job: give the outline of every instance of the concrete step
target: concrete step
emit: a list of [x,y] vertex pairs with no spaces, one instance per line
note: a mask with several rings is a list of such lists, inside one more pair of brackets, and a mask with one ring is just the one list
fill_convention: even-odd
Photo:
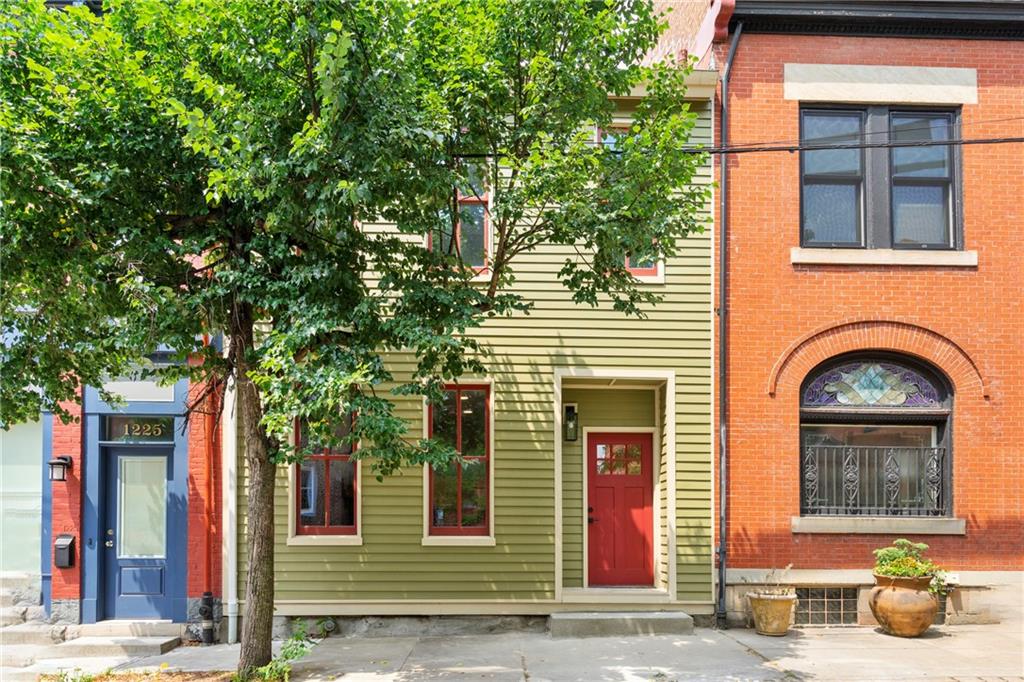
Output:
[[181,642],[180,637],[133,637],[83,636],[63,643],[51,648],[46,654],[51,658],[88,657],[152,656],[162,654],[178,646]]
[[[124,656],[114,657],[74,658],[40,658],[32,665],[26,668],[17,669],[19,676],[9,678],[12,680],[38,680],[41,675],[58,676],[62,673],[69,673],[65,679],[75,680],[82,679],[89,675],[98,675],[128,663],[134,659]],[[0,681],[9,682],[6,675],[0,675]]]
[[185,624],[162,620],[141,620],[137,621],[123,620],[107,620],[98,623],[70,626],[66,638],[71,639],[75,637],[183,637]]
[[63,642],[66,634],[67,626],[32,623],[23,623],[16,625],[0,628],[0,642],[4,645],[30,644],[39,645],[51,645]]
[[21,668],[26,667],[32,664],[40,653],[49,648],[47,646],[43,646],[31,644],[23,644],[9,645],[5,642],[0,649],[0,666],[6,667]]
[[41,594],[36,590],[34,586],[28,585],[27,586],[15,587],[10,586],[4,587],[0,587],[0,607],[19,606],[32,606],[41,604]]
[[0,608],[0,627],[4,627],[19,624],[25,622],[25,615],[28,607],[22,606],[5,606]]
[[549,618],[549,629],[552,637],[625,636],[634,635],[693,634],[694,626],[692,617],[680,611],[659,611],[655,612],[569,612],[552,614]]
[[7,667],[0,666],[0,679],[4,682],[37,682],[40,673],[31,671],[31,669]]

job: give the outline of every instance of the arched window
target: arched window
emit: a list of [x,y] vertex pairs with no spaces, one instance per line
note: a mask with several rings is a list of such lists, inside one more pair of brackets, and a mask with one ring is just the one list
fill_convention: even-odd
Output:
[[936,371],[910,358],[881,353],[845,355],[830,360],[811,371],[801,389],[801,515],[942,516],[951,513],[950,468],[951,391],[948,382]]

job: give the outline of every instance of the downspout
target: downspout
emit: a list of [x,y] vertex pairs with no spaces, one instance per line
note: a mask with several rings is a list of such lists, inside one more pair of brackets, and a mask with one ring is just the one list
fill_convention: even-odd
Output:
[[[719,390],[719,508],[718,585],[716,612],[716,625],[721,628],[726,627],[727,498],[727,335],[727,289],[728,183],[728,156],[723,152],[720,156],[721,177],[720,182],[720,218],[719,227],[720,243],[719,266],[719,374],[718,378]],[[719,148],[725,148],[728,143],[729,81],[734,58],[742,32],[743,24],[739,21],[733,34],[721,79],[720,136]]]
[[223,577],[225,608],[228,624],[227,642],[232,645],[238,641],[238,591],[237,558],[238,553],[237,538],[237,474],[236,393],[234,383],[229,379],[225,382],[224,391],[223,420],[221,441],[222,463],[222,499],[223,559],[224,573]]
[[[204,407],[204,443],[205,447],[204,472],[206,487],[205,496],[206,500],[204,512],[205,520],[205,535],[206,559],[204,567],[204,574],[203,589],[204,593],[212,592],[213,553],[214,495],[213,467],[212,463],[215,453],[214,433],[215,427],[215,415],[213,411],[215,407],[208,398],[207,403]],[[203,346],[210,346],[210,338],[208,334],[203,334]]]

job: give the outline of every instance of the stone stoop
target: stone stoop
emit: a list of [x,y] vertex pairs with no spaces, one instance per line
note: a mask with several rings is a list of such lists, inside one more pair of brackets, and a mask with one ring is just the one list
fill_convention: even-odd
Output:
[[26,644],[49,646],[65,641],[68,626],[29,622],[10,626],[0,629],[0,641],[4,646]]
[[0,627],[6,628],[6,627],[24,623],[26,618],[28,607],[24,606],[4,606],[0,608]]
[[564,612],[552,614],[549,618],[549,629],[551,637],[590,637],[613,636],[654,635],[691,635],[694,631],[694,622],[691,616],[680,611],[657,611],[653,612]]
[[149,638],[153,637],[183,638],[188,624],[159,620],[147,620],[129,621],[109,620],[90,624],[68,626],[67,640],[82,637],[102,638],[133,637]]
[[7,668],[21,668],[29,666],[34,662],[39,654],[49,648],[45,645],[29,644],[9,644],[5,642],[0,648],[0,666]]
[[178,646],[182,642],[179,636],[80,636],[48,649],[46,658],[70,658],[135,657],[160,655]]
[[29,621],[43,621],[46,617],[42,604],[42,598],[38,576],[18,573],[0,573],[0,627],[5,627]]

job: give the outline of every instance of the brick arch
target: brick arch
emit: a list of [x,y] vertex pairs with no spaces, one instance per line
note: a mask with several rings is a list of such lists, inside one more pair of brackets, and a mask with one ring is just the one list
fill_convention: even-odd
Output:
[[902,353],[927,361],[947,374],[957,393],[975,393],[989,399],[989,386],[971,356],[957,343],[938,333],[915,324],[890,320],[857,319],[821,327],[798,338],[779,356],[772,369],[767,384],[767,393],[774,398],[780,384],[798,386],[813,368],[827,359],[847,352],[867,350],[882,350]]

